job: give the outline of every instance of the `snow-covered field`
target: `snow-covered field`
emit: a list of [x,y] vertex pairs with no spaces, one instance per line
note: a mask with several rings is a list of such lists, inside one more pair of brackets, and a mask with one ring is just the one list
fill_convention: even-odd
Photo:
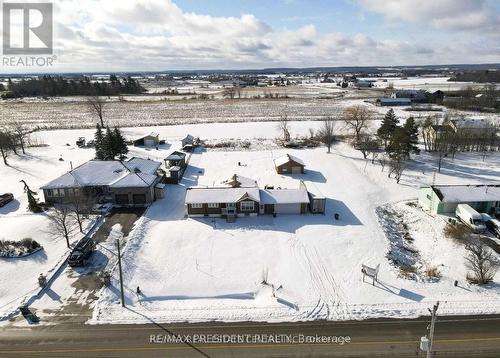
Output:
[[[167,185],[165,198],[154,203],[128,236],[123,258],[127,302],[130,310],[121,309],[115,271],[111,289],[103,289],[94,310],[93,323],[162,321],[249,320],[272,321],[326,319],[359,319],[384,316],[391,317],[413,316],[427,313],[427,308],[437,300],[441,300],[440,313],[500,313],[500,291],[498,273],[494,284],[482,288],[466,285],[464,278],[463,250],[441,235],[439,223],[422,212],[397,202],[416,198],[418,186],[432,182],[437,161],[425,152],[416,157],[398,185],[378,165],[367,162],[347,144],[338,143],[330,155],[322,148],[289,151],[306,161],[307,174],[290,177],[280,176],[273,170],[272,159],[286,152],[270,144],[253,151],[206,151],[194,154],[182,185]],[[21,297],[36,289],[38,274],[50,272],[67,252],[63,241],[51,240],[45,232],[46,217],[26,213],[26,201],[19,179],[25,179],[35,189],[69,169],[69,160],[78,165],[93,157],[93,150],[76,148],[73,143],[80,136],[92,137],[94,130],[54,130],[34,134],[47,147],[29,148],[26,156],[9,156],[11,167],[0,166],[2,190],[15,193],[16,201],[0,209],[1,236],[9,239],[34,238],[44,246],[46,256],[27,258],[11,263],[0,261],[0,311],[4,314],[18,305]],[[230,224],[221,219],[188,219],[184,217],[184,196],[186,186],[216,184],[235,173],[256,179],[260,185],[271,184],[284,187],[297,187],[299,178],[314,183],[328,199],[326,215],[314,215],[242,218]],[[443,277],[437,282],[402,279],[385,256],[390,245],[375,215],[376,207],[389,203],[408,215],[413,221],[415,243],[423,263],[439,267]],[[123,129],[126,135],[132,137],[155,130],[168,142],[158,150],[131,148],[131,155],[160,159],[179,147],[179,140],[188,133],[207,139],[239,138],[269,143],[279,134],[275,122],[221,123]],[[496,153],[489,154],[483,159],[481,154],[467,153],[457,155],[454,161],[445,159],[441,173],[434,176],[437,184],[466,182],[497,181],[500,174],[500,156]],[[72,283],[63,276],[53,286],[59,297],[44,296],[35,306],[41,310],[68,303],[65,288]],[[380,283],[374,286],[361,281],[361,264],[380,265]],[[313,121],[290,122],[292,137],[307,134],[309,128],[318,128],[320,123]],[[340,221],[333,220],[333,213],[340,213]],[[453,287],[453,280],[460,280],[460,287]],[[142,295],[135,294],[137,285],[141,288]]]

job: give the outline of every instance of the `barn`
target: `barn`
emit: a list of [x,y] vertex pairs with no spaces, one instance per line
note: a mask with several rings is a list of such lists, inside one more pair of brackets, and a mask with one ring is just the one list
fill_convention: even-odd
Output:
[[278,174],[303,174],[305,171],[305,165],[303,161],[299,158],[289,154],[280,157],[274,160],[276,170]]

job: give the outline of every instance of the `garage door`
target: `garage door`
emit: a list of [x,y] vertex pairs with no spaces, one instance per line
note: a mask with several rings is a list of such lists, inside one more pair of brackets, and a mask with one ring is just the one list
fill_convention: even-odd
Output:
[[133,197],[133,203],[136,204],[145,204],[146,202],[146,195],[144,194],[134,194]]
[[116,194],[115,196],[115,200],[116,204],[121,205],[128,205],[129,203],[128,195],[126,194]]
[[145,142],[145,146],[149,146],[150,147],[155,145],[154,140],[152,139],[145,139],[144,144]]
[[275,212],[279,214],[300,214],[301,210],[301,206],[300,203],[298,204],[276,204],[275,207]]
[[299,166],[296,166],[292,167],[292,173],[295,174],[300,174],[301,172],[301,167]]

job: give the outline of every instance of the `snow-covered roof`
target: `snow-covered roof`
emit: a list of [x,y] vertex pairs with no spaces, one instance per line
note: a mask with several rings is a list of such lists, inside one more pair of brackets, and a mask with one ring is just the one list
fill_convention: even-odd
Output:
[[129,188],[144,187],[148,187],[152,185],[157,178],[157,176],[152,174],[144,173],[134,173],[132,172],[127,175],[121,179],[111,184],[110,187],[115,188]]
[[160,167],[161,163],[155,161],[138,158],[133,158],[126,162],[118,161],[107,161],[91,160],[85,163],[43,186],[42,189],[68,188],[77,187],[104,186],[121,187],[142,186],[151,185],[156,177],[156,170]]
[[431,187],[441,201],[442,202],[460,203],[473,202],[477,202],[500,201],[500,184],[490,185],[483,184],[485,185],[435,185]]
[[325,199],[325,197],[314,183],[310,182],[306,183],[302,182],[304,186],[310,195],[315,199]]
[[106,161],[92,160],[85,163],[69,172],[81,186],[100,186],[109,185],[127,175],[130,171],[119,161]]
[[141,158],[133,157],[135,158],[131,158],[129,161],[123,162],[122,162],[126,167],[132,171],[138,170],[143,173],[154,174],[156,173],[158,169],[161,165],[161,163],[156,161],[143,159]]
[[192,188],[188,188],[186,192],[186,198],[185,200],[186,204],[217,203],[235,203],[248,197],[250,199],[259,202],[259,189],[255,187],[256,188],[212,188],[194,187]]
[[194,140],[194,137],[192,135],[188,134],[187,134],[185,138],[182,139],[182,142],[191,142],[191,144]]
[[253,179],[249,178],[236,174],[235,174],[228,179],[222,182],[222,184],[232,187],[254,187],[258,186],[256,181]]
[[290,161],[296,162],[297,163],[303,166],[305,166],[304,162],[299,158],[295,156],[289,154],[285,154],[287,155],[284,155],[275,159],[275,164],[276,166],[280,166]]
[[184,158],[185,158],[186,154],[178,151],[174,151],[174,152],[169,155],[164,159],[168,161],[171,160],[180,160]]
[[260,202],[263,204],[284,204],[305,203],[309,203],[308,193],[303,187],[298,189],[272,189],[260,190]]
[[143,135],[138,137],[134,139],[135,141],[148,137],[159,137],[159,134],[155,132],[150,132],[149,134]]
[[53,180],[41,188],[43,189],[47,189],[66,188],[73,188],[78,187],[80,186],[73,175],[70,174],[72,173],[67,173]]

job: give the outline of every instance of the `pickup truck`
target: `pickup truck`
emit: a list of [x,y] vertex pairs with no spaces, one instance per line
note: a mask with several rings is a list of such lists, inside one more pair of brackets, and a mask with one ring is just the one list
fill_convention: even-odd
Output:
[[72,267],[77,267],[86,265],[90,257],[95,249],[95,243],[93,239],[89,237],[83,237],[77,244],[71,253],[68,260],[68,264]]
[[0,207],[2,207],[12,201],[13,199],[14,198],[12,193],[7,193],[0,195]]

